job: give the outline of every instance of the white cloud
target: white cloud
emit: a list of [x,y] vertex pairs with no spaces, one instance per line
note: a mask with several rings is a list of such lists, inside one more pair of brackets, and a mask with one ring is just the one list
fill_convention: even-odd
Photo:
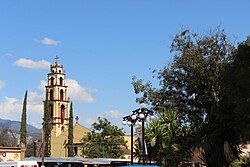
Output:
[[[90,103],[94,102],[96,100],[92,97],[91,93],[97,91],[93,89],[87,89],[83,87],[75,80],[70,79],[66,79],[66,84],[68,87],[68,97],[73,101],[79,102]],[[47,81],[43,80],[41,80],[39,85],[38,88],[38,89],[42,91],[45,96],[45,86],[47,85]]]
[[36,62],[30,59],[21,58],[15,62],[14,63],[15,66],[26,68],[35,69],[47,69],[49,68],[51,63],[47,61],[43,60],[40,61],[36,61]]
[[[18,99],[9,97],[5,97],[1,102],[0,100],[0,106],[1,118],[3,119],[7,119],[20,121],[21,117],[22,110],[23,104],[23,97],[22,99]],[[27,105],[27,115],[28,117],[32,115],[35,117],[30,119],[31,121],[35,121],[37,118],[40,122],[42,117],[43,111],[43,102],[44,98],[43,94],[40,95],[35,92],[31,91],[29,92],[28,90]],[[29,122],[30,121],[28,119],[28,124]]]
[[4,87],[5,83],[5,82],[0,80],[0,89],[2,89]]
[[83,121],[84,122],[87,124],[91,125],[96,121],[94,119],[90,118],[84,118]]
[[13,55],[14,54],[8,52],[6,53],[1,57],[3,58],[8,57],[12,57]]
[[42,91],[43,92],[45,92],[45,87],[47,84],[47,82],[45,80],[41,80],[40,82],[40,86],[39,84],[38,89]]
[[68,94],[71,100],[74,101],[89,103],[91,103],[95,101],[96,100],[92,97],[91,93],[95,91],[96,90],[87,89],[81,86],[76,80],[68,79],[66,80],[66,84],[68,87]]
[[[39,129],[43,128],[42,127],[42,124],[41,123],[33,122],[29,122],[29,125],[31,125]],[[42,118],[41,117],[41,119],[42,119]]]
[[[41,126],[42,119],[43,113],[43,102],[45,98],[45,85],[47,85],[47,83],[45,80],[41,80],[38,89],[42,90],[41,94],[34,91],[28,91],[27,104],[27,117],[28,117],[27,121],[28,123],[40,128]],[[3,119],[7,119],[20,121],[21,117],[23,101],[23,97],[19,99],[16,98],[6,97],[0,101],[0,106],[1,118]],[[78,82],[74,80],[66,80],[68,87],[68,94],[71,99],[71,100],[83,102],[90,103],[94,101],[94,99],[91,95],[91,92],[93,92],[93,90],[89,90],[84,88],[80,86]],[[95,122],[95,120],[90,118],[86,118],[88,119],[83,119],[84,122],[91,125]]]
[[113,109],[114,110],[110,110],[104,113],[106,114],[108,118],[116,119],[120,119],[124,116],[123,115],[120,111]]
[[37,92],[31,91],[29,92],[28,93],[27,102],[27,106],[30,112],[41,114],[43,114],[43,106],[44,94],[40,94],[40,96]]
[[41,44],[42,43],[46,45],[57,45],[62,42],[60,42],[60,41],[48,38],[49,37],[45,37],[41,40]]
[[6,119],[16,120],[20,120],[21,107],[22,107],[21,101],[15,98],[5,97],[3,101],[2,100],[0,104],[1,118]]

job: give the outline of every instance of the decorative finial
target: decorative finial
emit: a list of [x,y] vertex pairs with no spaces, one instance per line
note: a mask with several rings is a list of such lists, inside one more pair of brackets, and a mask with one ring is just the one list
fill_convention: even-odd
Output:
[[57,54],[55,60],[56,58],[56,63],[55,61],[56,65],[58,65],[58,61],[59,57]]
[[77,115],[76,118],[76,124],[78,124],[79,117]]

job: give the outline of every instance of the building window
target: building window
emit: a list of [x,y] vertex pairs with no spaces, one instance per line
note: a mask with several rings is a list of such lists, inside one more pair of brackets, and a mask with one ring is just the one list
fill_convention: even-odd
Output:
[[50,100],[53,100],[53,91],[54,90],[50,89]]
[[61,73],[61,70],[59,70],[59,73]]
[[64,78],[60,77],[60,86],[64,85],[63,84],[63,79]]
[[62,89],[60,91],[60,100],[63,100],[64,98],[64,93]]
[[65,116],[65,106],[63,104],[61,107],[61,124],[65,123],[64,122]]
[[52,76],[50,80],[51,81],[51,85],[54,85],[54,78]]

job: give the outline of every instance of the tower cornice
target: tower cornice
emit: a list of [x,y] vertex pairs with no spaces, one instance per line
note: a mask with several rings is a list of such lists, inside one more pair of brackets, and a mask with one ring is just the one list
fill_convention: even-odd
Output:
[[44,87],[48,88],[46,87],[51,88],[56,87],[59,88],[57,87],[61,88],[60,87],[68,88],[68,86],[64,85],[47,85]]
[[49,76],[53,74],[57,74],[56,75],[58,74],[63,75],[67,75],[63,72],[64,73],[54,72],[55,73],[52,72],[47,74]]

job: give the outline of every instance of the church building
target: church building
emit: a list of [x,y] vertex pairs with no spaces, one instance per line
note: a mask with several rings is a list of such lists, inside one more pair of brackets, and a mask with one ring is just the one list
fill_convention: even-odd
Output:
[[[47,85],[45,86],[47,97],[48,104],[49,108],[48,112],[50,112],[52,128],[51,135],[51,157],[68,157],[68,147],[70,147],[68,144],[68,138],[69,120],[70,112],[69,114],[70,104],[70,99],[68,95],[68,87],[65,82],[66,78],[66,74],[63,68],[63,65],[60,65],[58,61],[60,57],[56,56],[56,60],[54,64],[50,66],[50,71],[47,78]],[[79,124],[79,118],[77,115],[76,118],[75,123],[73,127],[73,134],[74,136],[73,143],[75,157],[81,157],[81,152],[85,144],[80,141],[89,132],[91,132],[91,130]],[[126,151],[127,149],[131,150],[130,140],[130,136],[124,136],[124,138],[128,143],[128,147],[124,150],[126,153],[125,157],[129,159],[130,151]]]
[[[68,141],[69,118],[69,107],[70,99],[68,96],[68,87],[65,82],[66,78],[66,75],[62,64],[61,66],[58,62],[59,57],[57,55],[55,64],[50,66],[50,71],[48,75],[46,88],[46,92],[48,96],[49,110],[51,117],[52,122],[51,141],[51,157],[67,157],[68,153],[67,145]],[[81,126],[78,122],[78,116],[76,122],[73,128],[74,140],[74,146],[75,156],[80,156],[79,148],[82,147],[81,142],[82,137],[91,131],[87,127]]]

